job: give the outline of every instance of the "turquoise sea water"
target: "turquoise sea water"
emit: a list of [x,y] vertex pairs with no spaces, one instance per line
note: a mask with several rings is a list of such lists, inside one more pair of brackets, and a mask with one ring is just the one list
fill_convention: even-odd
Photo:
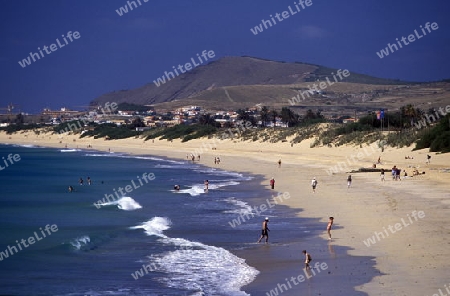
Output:
[[[234,228],[228,223],[256,202],[260,191],[255,190],[255,180],[246,175],[203,167],[197,163],[169,160],[153,157],[79,150],[65,150],[27,146],[0,145],[0,157],[6,157],[9,153],[20,154],[21,160],[0,171],[0,288],[2,294],[23,295],[249,295],[240,288],[253,281],[260,272],[229,251],[251,247],[259,235],[261,218],[255,217]],[[282,212],[280,206],[268,210],[265,215],[279,215],[279,225],[287,229],[292,227],[301,228],[299,221]],[[48,233],[45,229],[45,225],[57,225],[57,231]],[[209,191],[205,194],[203,182],[209,180]],[[106,193],[111,199],[101,201],[97,207],[93,204],[104,198]],[[144,181],[144,174],[154,176],[154,180]],[[178,193],[172,189],[177,183],[182,187]],[[68,193],[68,185],[74,187],[74,192]],[[27,243],[30,237],[34,237],[34,244]],[[93,182],[90,186],[87,182],[88,175]],[[115,195],[121,189],[125,196]],[[85,184],[78,184],[81,177]],[[22,238],[28,246],[21,243]]]

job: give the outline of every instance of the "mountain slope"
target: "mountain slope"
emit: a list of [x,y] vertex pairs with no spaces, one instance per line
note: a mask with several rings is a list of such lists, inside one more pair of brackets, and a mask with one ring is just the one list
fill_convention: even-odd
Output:
[[[283,87],[309,81],[323,80],[325,76],[332,77],[331,72],[337,73],[335,69],[302,63],[288,63],[265,60],[249,57],[225,57],[207,64],[200,66],[165,83],[158,87],[152,82],[136,89],[111,92],[103,95],[92,101],[90,105],[102,105],[106,102],[125,102],[144,105],[152,105],[188,99],[190,101],[204,100],[206,98],[211,99],[224,106],[234,108],[235,104],[240,105],[248,100],[250,102],[257,101],[261,96],[268,89],[260,86],[280,86],[270,90],[272,98],[278,100],[280,95],[274,96],[273,92],[281,91],[281,95],[289,96],[293,93],[288,91]],[[376,78],[360,74],[352,73],[346,80],[348,82],[389,85],[394,84],[401,84],[401,82],[393,80]],[[237,101],[227,93],[230,89],[238,92]],[[238,90],[244,86],[251,86],[252,92],[248,87]]]

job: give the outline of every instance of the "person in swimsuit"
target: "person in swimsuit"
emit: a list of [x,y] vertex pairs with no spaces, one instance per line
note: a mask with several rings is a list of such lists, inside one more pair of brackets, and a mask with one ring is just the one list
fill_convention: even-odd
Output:
[[331,239],[331,229],[334,221],[334,217],[329,217],[329,219],[327,227],[327,231],[329,238],[330,241]]
[[306,252],[308,251],[304,250],[302,252],[305,256],[305,267],[306,269],[310,269],[310,267],[309,263],[310,263],[312,259],[310,254]]
[[313,188],[313,193],[315,193],[315,190],[318,182],[317,181],[315,177],[314,177],[311,182],[312,190]]
[[270,231],[268,227],[269,218],[267,217],[266,217],[262,224],[262,232],[261,236],[257,242],[259,244],[263,237],[267,237],[266,238],[265,242],[267,245],[269,236],[268,234],[268,231]]
[[348,189],[350,187],[352,182],[352,178],[350,174],[347,179],[347,181]]
[[207,192],[208,192],[209,188],[209,182],[210,181],[206,180],[204,182],[204,191]]
[[79,183],[81,185],[83,185],[84,182],[82,178],[80,176]]

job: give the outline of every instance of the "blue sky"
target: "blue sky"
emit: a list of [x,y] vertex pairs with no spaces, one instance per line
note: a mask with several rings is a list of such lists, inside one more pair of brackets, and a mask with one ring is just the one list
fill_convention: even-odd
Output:
[[[212,0],[141,0],[141,5],[129,12],[119,16],[116,10],[128,3],[124,0],[41,0],[1,1],[0,20],[1,109],[11,102],[26,112],[38,112],[47,107],[54,109],[62,107],[75,108],[86,105],[97,96],[111,91],[134,88],[150,83],[166,71],[172,70],[172,66],[185,63],[204,50],[214,50],[217,59],[226,56],[251,56],[289,62],[298,61],[345,69],[374,76],[412,81],[432,81],[450,78],[450,17],[450,0],[427,1],[407,0],[312,0],[312,5],[257,35],[249,30],[260,24],[262,19],[269,20],[269,15],[285,11],[298,0],[257,1],[239,0],[218,1]],[[440,28],[382,59],[375,54],[397,39],[412,34],[427,22],[436,22]],[[61,35],[77,31],[82,36],[23,68],[17,62],[29,57],[30,52],[38,52],[38,47],[49,46],[58,39],[64,44]]]

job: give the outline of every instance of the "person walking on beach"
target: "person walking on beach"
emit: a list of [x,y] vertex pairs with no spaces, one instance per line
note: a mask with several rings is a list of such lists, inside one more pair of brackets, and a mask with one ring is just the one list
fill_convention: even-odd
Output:
[[312,190],[313,188],[313,193],[315,193],[315,190],[318,183],[315,177],[314,177],[311,182]]
[[329,238],[330,241],[331,239],[331,229],[334,221],[334,217],[329,217],[329,219],[327,227],[327,231]]
[[347,179],[347,185],[349,189],[350,187],[352,182],[352,178],[350,174]]
[[279,159],[278,164],[278,168],[281,168],[281,159]]
[[305,269],[310,269],[310,267],[309,263],[310,263],[312,259],[310,254],[306,252],[308,251],[304,250],[302,252],[305,256]]
[[384,169],[381,169],[380,178],[381,176],[381,181],[383,181],[384,183],[385,179],[385,173]]
[[268,227],[269,218],[267,217],[266,217],[262,224],[262,232],[261,236],[257,242],[258,243],[260,243],[263,238],[266,237],[265,242],[267,245],[269,237],[268,232],[269,231],[270,231]]
[[396,179],[396,175],[397,169],[395,165],[394,166],[393,168],[392,166],[392,179],[395,180]]
[[431,161],[430,162],[431,156],[427,154],[427,159],[426,163],[429,164]]
[[275,181],[273,177],[270,181],[271,190],[272,189],[274,189]]

